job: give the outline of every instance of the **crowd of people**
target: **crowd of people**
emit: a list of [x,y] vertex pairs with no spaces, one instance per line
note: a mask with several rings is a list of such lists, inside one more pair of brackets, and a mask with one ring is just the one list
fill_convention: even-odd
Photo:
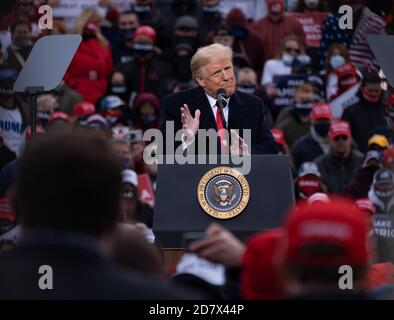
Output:
[[[365,36],[391,34],[394,24],[394,2],[362,0],[246,0],[239,7],[229,0],[133,0],[127,1],[101,0],[77,13],[62,9],[62,0],[18,0],[9,4],[8,10],[0,18],[0,251],[9,251],[0,261],[0,298],[13,280],[22,285],[27,278],[17,279],[18,263],[27,255],[30,259],[25,277],[32,276],[37,262],[47,258],[62,272],[67,287],[68,258],[73,260],[80,253],[66,250],[68,244],[85,251],[86,257],[75,266],[85,273],[94,264],[98,271],[80,283],[80,298],[154,298],[233,298],[237,299],[394,298],[394,93]],[[295,197],[300,204],[293,208],[279,229],[263,231],[244,243],[223,227],[215,224],[208,227],[205,238],[193,244],[175,270],[164,270],[159,244],[152,231],[154,224],[154,199],[157,165],[144,163],[143,154],[146,143],[142,138],[146,130],[160,128],[164,115],[163,109],[167,95],[198,86],[190,67],[191,59],[199,47],[216,43],[232,48],[237,91],[254,95],[261,99],[266,127],[270,128],[280,153],[288,156],[294,180]],[[37,97],[38,138],[33,143],[29,102],[24,95],[13,92],[13,86],[36,41],[46,35],[76,34],[82,35],[82,41],[62,81],[56,89]],[[338,290],[338,267],[349,264],[354,270],[354,291]],[[53,29],[39,29],[39,5],[52,5],[54,14]],[[353,28],[341,28],[339,8],[343,5],[352,7]],[[49,297],[48,293],[37,291],[33,284],[21,295],[15,290],[15,297]],[[108,256],[119,265],[136,273],[130,279],[113,265],[107,269]],[[149,277],[166,278],[170,276],[172,284],[155,284]],[[95,290],[83,290],[84,286],[91,286],[96,276],[102,278]],[[205,264],[210,274],[194,269],[195,264]],[[51,241],[53,231],[60,232],[60,244]],[[62,245],[62,258],[56,260],[56,245]],[[69,288],[55,297],[72,297]],[[111,289],[104,295],[99,288],[108,285]],[[138,279],[140,271],[146,275],[146,281]],[[16,275],[6,279],[2,273]],[[20,239],[22,246],[13,248]],[[193,266],[186,259],[195,259]]]

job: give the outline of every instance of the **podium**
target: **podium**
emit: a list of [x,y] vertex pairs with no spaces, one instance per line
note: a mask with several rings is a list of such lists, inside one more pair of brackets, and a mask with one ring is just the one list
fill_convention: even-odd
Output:
[[[218,170],[218,177],[214,175],[216,168],[230,168],[237,169],[237,165],[207,164],[165,164],[159,165],[157,178],[156,195],[156,203],[154,215],[153,230],[165,251],[165,260],[173,263],[182,251],[182,235],[187,232],[203,232],[211,222],[216,222],[230,230],[241,239],[245,240],[254,233],[267,229],[279,227],[288,208],[294,204],[295,200],[294,196],[292,176],[288,157],[283,155],[251,155],[251,169],[249,173],[244,175],[245,180],[239,184],[250,188],[243,193],[244,198],[240,202],[248,200],[246,205],[242,212],[235,216],[223,219],[215,217],[215,213],[221,210],[221,206],[213,204],[216,208],[211,215],[204,211],[201,199],[210,190],[214,192],[210,199],[218,199],[232,193],[232,197],[236,201],[235,190],[239,189],[237,185],[228,187],[232,179],[221,174],[226,171]],[[232,191],[226,193],[226,189]]]

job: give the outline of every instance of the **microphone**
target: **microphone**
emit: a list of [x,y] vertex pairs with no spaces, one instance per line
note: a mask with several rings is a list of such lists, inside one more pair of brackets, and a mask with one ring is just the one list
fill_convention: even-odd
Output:
[[227,126],[224,115],[223,110],[227,105],[227,104],[226,100],[227,96],[225,89],[221,88],[220,87],[217,91],[217,102],[216,104],[219,109],[220,114],[222,121],[222,122],[225,128],[228,129]]

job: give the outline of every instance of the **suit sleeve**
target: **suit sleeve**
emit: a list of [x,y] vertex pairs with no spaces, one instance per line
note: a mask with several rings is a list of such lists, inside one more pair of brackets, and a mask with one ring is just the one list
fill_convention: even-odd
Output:
[[[182,126],[180,116],[181,115],[180,110],[182,103],[178,103],[180,99],[176,99],[174,95],[164,97],[163,110],[163,118],[160,127],[163,137],[163,154],[166,154],[166,143],[167,139],[174,139],[171,143],[174,143],[174,152],[181,143],[180,141],[175,141],[175,134],[177,131],[182,129]],[[169,129],[172,122],[174,130],[174,137],[171,137],[169,132],[167,132],[167,125]]]
[[268,128],[265,122],[264,115],[264,109],[265,107],[262,100],[259,98],[260,117],[258,123],[257,131],[256,142],[252,147],[251,154],[277,154],[278,150],[277,145],[271,132]]

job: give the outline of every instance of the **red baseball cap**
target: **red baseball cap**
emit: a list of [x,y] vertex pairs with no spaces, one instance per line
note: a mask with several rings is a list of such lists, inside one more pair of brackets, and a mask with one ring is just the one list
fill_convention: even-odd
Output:
[[308,267],[338,267],[342,265],[361,266],[367,263],[370,258],[371,248],[369,245],[367,236],[368,226],[368,222],[365,215],[349,201],[344,199],[332,199],[330,203],[316,202],[311,204],[301,203],[297,209],[293,209],[288,216],[284,224],[284,232],[285,232],[281,246],[282,261],[295,263],[295,264]]
[[336,121],[331,124],[329,132],[329,136],[333,138],[343,135],[350,137],[351,137],[351,129],[349,124],[345,121],[339,120],[341,121]]
[[134,34],[134,38],[138,38],[137,37],[142,35],[145,36],[150,39],[153,44],[157,43],[156,42],[157,36],[156,32],[152,27],[145,25],[138,27]]
[[74,105],[73,110],[73,115],[76,116],[88,116],[95,113],[95,105],[87,101],[82,101],[84,102],[80,102]]
[[356,199],[355,205],[358,209],[369,214],[370,215],[374,215],[376,211],[376,207],[374,203],[368,198],[362,198],[357,200]]
[[69,117],[66,113],[59,111],[55,111],[48,119],[48,124],[49,124],[56,120],[62,120],[67,123],[71,122]]
[[269,300],[280,299],[283,292],[283,284],[275,264],[279,241],[283,236],[283,231],[279,229],[273,229],[259,233],[251,238],[246,245],[246,250],[243,256],[242,263],[241,286],[241,294],[244,299],[256,300],[258,299]]
[[276,142],[277,143],[281,145],[287,145],[285,138],[285,135],[283,131],[281,130],[275,129],[271,129],[271,132]]
[[338,67],[335,71],[338,78],[342,78],[346,76],[353,76],[357,74],[357,70],[355,66],[351,63],[347,63]]
[[327,119],[331,120],[333,118],[330,105],[328,103],[322,102],[318,102],[314,104],[314,105],[311,112],[311,119],[315,119],[313,120],[320,119]]

